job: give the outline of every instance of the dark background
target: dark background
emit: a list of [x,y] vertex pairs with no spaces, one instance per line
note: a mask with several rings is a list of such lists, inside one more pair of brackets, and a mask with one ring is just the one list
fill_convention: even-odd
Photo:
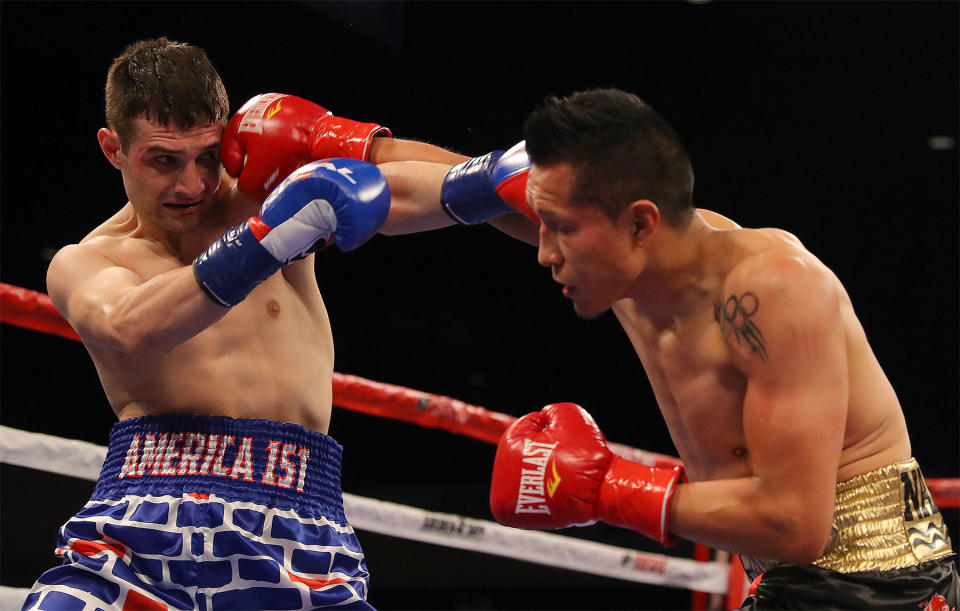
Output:
[[[276,91],[301,95],[349,117],[388,125],[397,136],[424,140],[473,155],[516,143],[525,114],[544,96],[600,86],[624,87],[649,101],[678,129],[690,152],[697,175],[696,202],[752,227],[777,226],[793,232],[844,281],[879,359],[901,397],[916,456],[928,478],[958,476],[958,4],[954,2],[704,3],[223,2],[213,3],[2,3],[1,281],[41,291],[51,253],[80,237],[126,202],[119,175],[102,159],[95,133],[103,124],[103,86],[109,62],[131,41],[163,35],[202,46],[222,75],[234,110],[254,94]],[[577,401],[592,411],[611,440],[663,453],[675,454],[638,360],[611,314],[581,322],[529,248],[487,227],[457,227],[415,236],[377,237],[354,253],[327,252],[318,256],[317,271],[336,337],[338,371],[446,395],[517,416],[557,400]],[[370,601],[381,609],[689,608],[689,592],[617,581],[361,532],[372,575]],[[494,446],[438,431],[336,409],[330,433],[345,447],[344,491],[489,520],[486,492]],[[75,342],[2,326],[2,424],[105,444],[114,419],[85,350]],[[56,528],[86,500],[93,483],[3,465],[0,562],[2,585],[27,587],[50,565]],[[600,525],[566,533],[658,553],[663,549],[628,531]],[[690,557],[693,548],[685,543],[668,553]],[[946,511],[957,542],[957,511]]]

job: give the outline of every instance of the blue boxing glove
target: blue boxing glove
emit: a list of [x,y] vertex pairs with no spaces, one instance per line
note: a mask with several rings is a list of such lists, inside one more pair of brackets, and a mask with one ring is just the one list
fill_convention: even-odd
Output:
[[460,224],[477,224],[507,213],[515,211],[523,213],[535,223],[539,224],[539,220],[526,202],[525,190],[530,164],[525,147],[526,142],[522,141],[505,152],[499,150],[466,161],[451,168],[443,180],[441,202],[448,215]]
[[292,173],[274,189],[262,206],[258,215],[229,230],[195,259],[193,265],[195,278],[203,291],[216,303],[229,307],[241,302],[255,287],[289,263],[306,257],[332,240],[343,251],[353,250],[374,235],[386,220],[390,203],[389,187],[381,171],[374,164],[352,159],[334,158],[307,164]]

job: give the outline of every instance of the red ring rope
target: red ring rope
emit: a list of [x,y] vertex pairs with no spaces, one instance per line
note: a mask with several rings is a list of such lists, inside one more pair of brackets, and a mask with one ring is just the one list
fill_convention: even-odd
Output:
[[[516,418],[506,414],[495,412],[451,398],[335,372],[333,376],[333,401],[337,406],[355,411],[414,423],[426,427],[439,428],[496,444],[502,433]],[[27,328],[80,341],[80,337],[54,307],[48,295],[0,282],[0,322]],[[960,478],[947,479],[928,479],[927,483],[936,502],[942,507],[953,508],[960,507]],[[619,444],[609,443],[614,452],[629,459],[656,466],[670,466],[681,463],[678,458],[637,449]],[[737,557],[733,554],[730,566],[730,583],[726,603],[726,608],[736,608],[745,595],[745,578]],[[692,609],[703,610],[707,605],[707,593],[693,591]],[[706,546],[695,544],[695,558],[702,561],[709,560],[710,550]]]
[[[426,427],[438,428],[496,444],[501,434],[516,418],[511,415],[495,412],[451,398],[335,372],[333,376],[334,403],[340,407],[368,414],[410,422]],[[79,336],[54,307],[48,295],[0,282],[0,322],[58,335],[79,341]],[[927,483],[936,503],[942,508],[960,508],[960,478],[929,478]],[[610,443],[616,453],[641,462],[666,466],[677,464],[680,459]]]

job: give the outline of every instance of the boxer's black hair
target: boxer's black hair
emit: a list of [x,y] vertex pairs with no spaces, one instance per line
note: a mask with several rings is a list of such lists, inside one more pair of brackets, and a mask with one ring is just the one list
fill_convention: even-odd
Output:
[[572,201],[596,204],[614,221],[632,201],[647,199],[657,204],[665,221],[676,226],[683,226],[692,218],[694,174],[686,150],[672,127],[648,104],[633,94],[615,89],[594,89],[575,93],[565,98],[547,97],[527,118],[524,128],[527,152],[533,164],[547,166],[559,163],[570,163],[578,175]]
[[130,45],[113,62],[108,72],[106,87],[106,122],[119,136],[122,145],[125,149],[133,135],[133,121],[138,117],[183,129],[214,123],[226,124],[230,112],[227,94],[219,75],[202,49],[162,37],[156,39],[139,41]]

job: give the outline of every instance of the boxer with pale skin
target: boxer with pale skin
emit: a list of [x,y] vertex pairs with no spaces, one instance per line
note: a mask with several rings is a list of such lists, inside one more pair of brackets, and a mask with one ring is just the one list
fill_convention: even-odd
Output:
[[[229,228],[257,214],[262,203],[245,195],[219,162],[223,124],[211,124],[183,129],[136,117],[126,147],[114,128],[102,128],[98,135],[105,157],[122,174],[130,202],[75,245],[64,247],[54,258],[48,271],[48,287],[52,300],[80,334],[97,367],[108,399],[119,419],[183,411],[294,422],[325,433],[329,427],[334,350],[330,325],[314,274],[314,254],[290,264],[260,283],[245,300],[228,309],[210,299],[198,286],[190,263]],[[424,143],[376,137],[371,139],[369,159],[372,163],[411,158],[459,161],[465,158]]]
[[[739,554],[755,585],[746,608],[912,608],[942,600],[956,608],[960,594],[949,535],[915,462],[900,402],[872,350],[842,282],[793,235],[778,229],[750,229],[692,204],[693,171],[679,138],[662,118],[637,97],[618,90],[595,90],[547,101],[530,116],[525,126],[525,145],[467,162],[484,171],[422,167],[423,183],[394,194],[392,214],[409,219],[404,229],[419,230],[445,224],[444,214],[474,224],[511,207],[532,210],[539,219],[538,256],[579,316],[591,319],[611,309],[636,349],[684,468],[655,468],[613,456],[593,418],[578,405],[557,403],[519,419],[500,440],[491,483],[491,510],[500,523],[525,528],[558,528],[602,521],[635,530],[668,545],[680,537]],[[523,190],[503,186],[527,180]],[[594,406],[602,422],[603,406]]]
[[112,431],[107,459],[90,503],[62,527],[55,552],[64,563],[42,574],[28,597],[24,608],[296,608],[343,606],[366,609],[368,575],[362,549],[343,512],[340,488],[340,447],[330,436],[334,348],[330,323],[314,272],[315,250],[327,244],[351,251],[389,223],[390,188],[376,164],[409,159],[450,164],[468,159],[424,143],[393,139],[386,127],[340,118],[314,103],[289,95],[263,94],[247,102],[229,122],[226,90],[202,49],[159,38],[133,44],[113,62],[106,87],[107,124],[97,135],[104,156],[120,173],[129,201],[80,241],[57,252],[46,276],[51,299],[82,339],[95,364],[107,398],[119,421]]

